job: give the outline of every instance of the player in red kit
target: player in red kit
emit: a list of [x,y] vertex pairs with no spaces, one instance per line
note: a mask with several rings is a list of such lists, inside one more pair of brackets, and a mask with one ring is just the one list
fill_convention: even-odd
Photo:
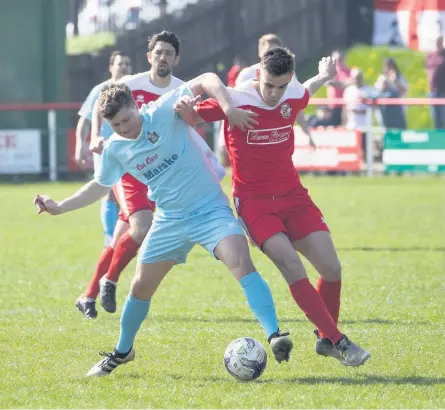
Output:
[[[250,237],[274,263],[279,269],[289,285],[290,291],[296,303],[315,326],[317,338],[315,349],[318,354],[337,358],[343,365],[356,366],[363,364],[370,356],[368,352],[348,339],[337,327],[340,306],[341,268],[329,230],[321,212],[311,199],[307,190],[303,186],[293,164],[294,140],[293,126],[298,113],[306,107],[311,96],[336,74],[335,61],[328,57],[319,61],[319,74],[302,84],[292,80],[294,66],[294,56],[287,48],[275,47],[265,52],[261,59],[261,66],[256,80],[246,82],[234,89],[228,89],[236,107],[256,112],[258,125],[250,130],[229,129],[227,121],[216,101],[211,99],[195,105],[196,101],[184,100],[176,104],[176,110],[191,126],[202,121],[224,120],[225,138],[232,166],[233,195],[238,215]],[[316,288],[310,282],[298,253],[306,257],[318,271],[319,277]]]

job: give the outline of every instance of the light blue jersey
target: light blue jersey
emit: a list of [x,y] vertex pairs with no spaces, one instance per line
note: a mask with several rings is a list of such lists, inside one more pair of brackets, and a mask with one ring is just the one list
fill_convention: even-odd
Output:
[[83,117],[89,120],[90,121],[92,121],[92,114],[94,106],[99,97],[100,93],[104,87],[110,80],[107,80],[95,86],[90,92],[83,104],[78,113],[78,115]]
[[116,184],[124,173],[128,172],[150,188],[151,194],[149,198],[157,203],[157,209],[164,213],[181,215],[185,212],[191,212],[200,207],[221,192],[219,182],[208,161],[191,137],[192,128],[179,118],[172,107],[182,96],[192,96],[190,88],[184,85],[164,95],[156,101],[142,106],[140,110],[143,120],[142,132],[136,140],[126,139],[115,134],[106,142],[102,155],[102,166],[95,176],[98,183],[104,186],[112,186]]
[[[92,114],[95,104],[99,97],[100,93],[106,84],[110,83],[111,80],[107,80],[97,85],[93,88],[84,102],[78,113],[78,115],[88,119],[90,121],[92,121]],[[106,120],[101,123],[100,135],[107,139],[113,134],[113,130]]]
[[143,105],[140,110],[143,120],[142,132],[136,140],[127,139],[114,134],[107,142],[103,151],[101,168],[95,173],[95,180],[101,185],[110,187],[117,183],[126,171],[149,187],[150,199],[156,202],[157,209],[153,226],[144,242],[140,256],[145,263],[155,262],[161,260],[174,259],[178,263],[185,262],[185,256],[194,244],[200,244],[211,252],[220,240],[231,234],[243,235],[242,230],[232,213],[228,201],[220,186],[218,176],[207,157],[191,135],[195,131],[178,117],[173,107],[180,97],[193,96],[188,85],[183,85],[147,105]]

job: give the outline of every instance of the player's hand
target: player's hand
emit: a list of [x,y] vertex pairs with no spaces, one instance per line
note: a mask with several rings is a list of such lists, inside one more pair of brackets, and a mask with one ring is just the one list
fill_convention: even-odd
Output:
[[88,149],[89,151],[87,144],[83,144],[79,147],[76,146],[75,154],[74,158],[76,162],[81,168],[85,168],[87,165],[88,153]]
[[336,66],[336,60],[331,57],[324,57],[319,61],[318,72],[319,70],[319,75],[328,80],[330,80],[334,79],[337,73]]
[[192,126],[196,125],[199,121],[198,120],[198,115],[194,109],[194,106],[200,101],[201,97],[200,95],[193,98],[188,97],[184,97],[176,102],[174,106],[175,112],[180,116],[183,121]]
[[101,154],[103,150],[105,142],[105,139],[101,136],[97,136],[99,137],[92,138],[89,146],[89,150],[94,153]]
[[40,214],[44,212],[48,212],[51,215],[57,215],[61,214],[61,212],[60,205],[54,201],[48,196],[44,195],[42,196],[38,194],[37,194],[34,200],[34,203],[37,207],[37,214]]
[[255,125],[258,125],[258,122],[254,119],[259,115],[251,111],[241,109],[234,107],[230,107],[225,113],[228,119],[229,123],[229,130],[231,130],[235,127],[237,127],[244,131],[247,129],[253,129]]

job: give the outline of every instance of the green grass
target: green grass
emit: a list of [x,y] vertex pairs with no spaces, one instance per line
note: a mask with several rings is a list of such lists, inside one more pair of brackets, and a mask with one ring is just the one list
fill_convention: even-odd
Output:
[[334,360],[316,356],[313,349],[312,327],[295,305],[283,280],[272,263],[256,250],[252,250],[255,263],[272,288],[282,328],[290,330],[295,346],[290,363],[278,365],[271,356],[265,372],[257,382],[239,383],[227,373],[222,363],[223,352],[230,341],[246,334],[265,343],[261,328],[252,317],[239,286],[222,265],[197,247],[190,256],[188,264],[174,269],[161,286],[153,301],[148,320],[143,325],[136,342],[137,356],[134,362],[117,370],[112,376],[102,379],[88,379],[83,376],[99,358],[97,351],[111,349],[116,342],[119,329],[119,315],[134,269],[134,261],[124,273],[118,291],[118,314],[110,315],[100,309],[98,321],[84,320],[73,304],[87,283],[102,245],[97,205],[61,217],[37,216],[31,203],[35,192],[50,193],[58,200],[76,190],[80,184],[1,185],[0,193],[2,209],[0,260],[0,343],[1,349],[0,408],[9,408],[380,408],[445,408],[444,248],[445,216],[443,179],[435,177],[401,178],[392,177],[369,179],[356,177],[335,179],[306,177],[302,180],[324,212],[333,234],[344,269],[341,320],[340,326],[351,338],[369,349],[373,357],[362,368],[345,368]]
[[[393,57],[396,61],[402,73],[409,83],[408,97],[428,97],[428,86],[426,72],[424,67],[425,59],[425,53],[420,52],[409,49],[405,49],[391,48],[383,46],[375,46],[361,45],[350,48],[347,52],[346,57],[347,64],[351,67],[357,67],[363,70],[366,84],[373,86],[378,77],[382,72],[384,60],[388,57]],[[408,128],[415,129],[433,128],[433,123],[428,106],[409,106],[407,115],[408,123]],[[326,88],[324,86],[314,97],[326,97]]]
[[87,36],[79,36],[68,38],[66,40],[66,53],[69,55],[73,55],[98,52],[105,47],[114,45],[116,42],[116,37],[114,33],[110,32],[101,32],[96,34]]

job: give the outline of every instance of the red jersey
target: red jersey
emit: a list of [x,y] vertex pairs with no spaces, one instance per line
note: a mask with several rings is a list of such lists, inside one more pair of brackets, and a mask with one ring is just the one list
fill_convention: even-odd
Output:
[[299,177],[292,160],[294,149],[294,125],[297,114],[307,106],[309,99],[309,93],[298,81],[294,81],[289,84],[279,104],[274,107],[267,106],[254,88],[254,81],[248,81],[233,89],[228,90],[236,107],[253,111],[260,115],[256,119],[259,123],[253,130],[241,131],[238,127],[228,132],[228,122],[216,100],[209,99],[197,105],[197,113],[206,121],[215,121],[224,119],[224,135],[232,167],[233,196],[242,197],[254,195],[276,196],[295,189],[307,191],[302,187]]
[[150,80],[148,72],[145,72],[126,76],[118,81],[125,83],[131,90],[134,98],[137,103],[139,108],[144,104],[157,100],[162,95],[184,84],[184,81],[172,76],[170,83],[167,87],[161,88],[154,85]]

